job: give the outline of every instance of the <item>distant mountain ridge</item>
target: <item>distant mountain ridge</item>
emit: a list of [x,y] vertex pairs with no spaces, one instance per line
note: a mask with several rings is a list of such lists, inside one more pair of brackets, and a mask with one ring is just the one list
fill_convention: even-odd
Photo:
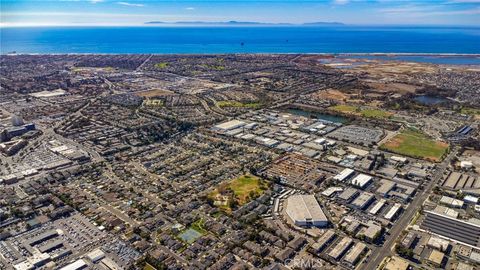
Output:
[[303,23],[303,25],[317,25],[334,26],[343,26],[346,24],[339,22],[313,22],[309,23]]
[[283,25],[287,26],[290,25],[295,26],[293,25],[320,26],[341,26],[345,24],[338,22],[315,22],[299,24],[287,23],[266,23],[260,22],[238,21],[213,22],[199,21],[180,21],[174,22],[154,21],[150,21],[143,24],[152,24],[175,25]]

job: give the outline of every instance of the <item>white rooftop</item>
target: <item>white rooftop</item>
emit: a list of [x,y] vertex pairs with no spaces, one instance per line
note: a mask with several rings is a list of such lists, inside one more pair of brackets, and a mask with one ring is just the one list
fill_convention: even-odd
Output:
[[301,221],[324,222],[328,222],[328,220],[321,208],[316,199],[313,195],[293,195],[288,198],[287,203],[286,211],[287,213],[293,221]]
[[233,119],[235,120],[228,121],[214,126],[215,128],[223,130],[228,130],[237,128],[242,126],[245,125],[245,122],[239,120]]

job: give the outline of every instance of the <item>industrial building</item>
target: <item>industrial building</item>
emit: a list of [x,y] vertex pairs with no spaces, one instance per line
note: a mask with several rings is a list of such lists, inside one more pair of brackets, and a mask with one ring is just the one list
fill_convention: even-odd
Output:
[[356,198],[352,203],[353,207],[362,210],[366,208],[373,202],[374,198],[375,198],[373,194],[366,192],[362,192],[361,195]]
[[429,257],[428,258],[428,263],[437,268],[438,268],[442,267],[444,260],[445,257],[443,253],[437,250],[432,250],[432,251]]
[[369,212],[371,215],[375,215],[382,209],[386,202],[386,200],[382,199],[380,200],[371,208]]
[[84,260],[82,259],[80,259],[72,263],[67,265],[64,267],[60,268],[60,270],[78,270],[86,268],[88,266]]
[[223,131],[227,131],[231,130],[244,126],[246,123],[242,121],[234,119],[230,121],[218,124],[213,127],[214,130]]
[[345,257],[345,261],[351,265],[355,265],[361,257],[362,254],[366,251],[367,247],[364,243],[359,242],[355,244],[355,245],[348,253]]
[[457,218],[459,215],[459,213],[453,209],[441,205],[437,205],[434,209],[433,212],[435,212],[439,214],[445,215],[453,218]]
[[296,225],[301,226],[314,226],[323,227],[328,225],[328,220],[317,201],[313,195],[292,195],[287,200],[286,213],[289,217]]
[[389,192],[393,190],[396,186],[396,183],[392,181],[383,179],[381,180],[380,181],[380,187],[375,191],[379,194],[385,197],[387,197]]
[[353,243],[353,241],[351,238],[347,237],[341,239],[329,253],[328,255],[334,259],[335,260],[339,260],[349,249]]
[[450,239],[469,245],[473,246],[480,247],[480,225],[448,216],[448,215],[438,213],[434,211],[425,211],[425,218],[421,225],[422,228],[431,232]]
[[463,199],[464,202],[473,204],[477,204],[479,200],[479,198],[471,195],[466,195]]
[[347,168],[335,176],[334,177],[335,180],[340,181],[342,182],[346,180],[353,175],[354,171],[354,170]]
[[94,250],[87,254],[87,258],[94,263],[98,262],[98,261],[103,259],[104,257],[105,259],[105,253],[100,249],[98,248]]
[[44,253],[36,252],[29,257],[24,261],[14,265],[14,269],[17,270],[29,270],[36,269],[44,265],[50,261],[51,257],[46,253]]
[[440,203],[453,208],[463,208],[464,204],[465,203],[461,200],[456,199],[451,197],[446,196],[442,196],[440,200]]
[[364,188],[372,181],[372,177],[368,175],[364,174],[360,174],[351,180],[351,184],[355,186],[363,189]]
[[445,180],[442,185],[444,188],[455,189],[453,190],[464,189],[476,188],[480,187],[480,180],[479,182],[476,176],[470,175],[457,172],[451,172]]
[[348,203],[358,196],[359,192],[357,189],[349,187],[350,188],[345,189],[338,197],[339,199]]
[[381,226],[376,224],[372,221],[370,220],[367,224],[366,223],[367,227],[363,232],[363,234],[368,241],[373,242],[374,242],[381,233],[382,232],[382,228]]
[[391,221],[392,220],[396,217],[399,212],[399,211],[401,208],[401,204],[397,203],[385,214],[384,218]]
[[343,190],[343,188],[339,187],[330,187],[328,188],[321,193],[323,195],[327,197],[331,197],[334,194],[338,192],[342,192]]
[[335,239],[336,235],[335,231],[331,230],[327,230],[318,240],[318,241],[313,244],[312,244],[311,248],[316,252],[318,253],[325,249],[328,245],[330,243]]

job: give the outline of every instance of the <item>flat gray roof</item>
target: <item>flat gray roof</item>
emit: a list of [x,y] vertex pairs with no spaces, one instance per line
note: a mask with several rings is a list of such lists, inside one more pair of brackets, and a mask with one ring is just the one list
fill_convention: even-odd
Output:
[[307,220],[318,221],[323,221],[327,222],[328,220],[317,201],[314,195],[293,195],[288,198],[287,203],[286,211],[289,216],[295,221],[303,221]]

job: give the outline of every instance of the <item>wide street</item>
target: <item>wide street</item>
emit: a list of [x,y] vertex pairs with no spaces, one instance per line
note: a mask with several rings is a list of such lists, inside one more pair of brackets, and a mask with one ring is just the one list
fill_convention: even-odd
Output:
[[452,150],[442,163],[438,164],[438,165],[434,174],[421,194],[418,194],[406,209],[403,214],[398,221],[394,224],[392,228],[389,232],[389,235],[386,240],[382,247],[375,251],[367,264],[366,263],[365,269],[376,269],[385,257],[392,255],[392,249],[395,243],[398,239],[402,231],[407,228],[409,223],[422,204],[426,200],[437,183],[443,178],[443,174],[450,162],[457,152],[456,149],[452,149]]

